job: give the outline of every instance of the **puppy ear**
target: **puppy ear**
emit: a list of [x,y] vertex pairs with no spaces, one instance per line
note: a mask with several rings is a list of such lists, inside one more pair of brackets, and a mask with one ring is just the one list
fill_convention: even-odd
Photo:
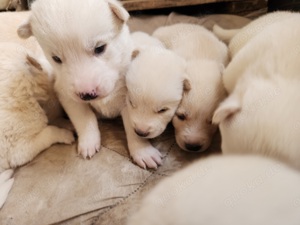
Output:
[[29,21],[29,18],[27,21],[20,25],[18,29],[17,28],[17,32],[20,38],[26,39],[33,35],[31,25]]
[[137,49],[133,51],[131,56],[131,60],[134,60],[140,53],[141,52]]
[[214,113],[212,121],[215,124],[219,124],[223,121],[229,118],[241,110],[241,105],[240,100],[236,97],[238,96],[230,96],[221,103]]
[[186,93],[190,91],[191,89],[191,85],[189,80],[188,79],[184,79],[183,82],[183,87],[184,93]]
[[29,67],[29,70],[34,74],[39,73],[43,71],[43,69],[40,63],[33,57],[28,54],[27,54],[26,58],[26,62]]
[[122,22],[126,22],[128,20],[130,16],[129,14],[122,5],[118,2],[114,0],[107,0],[108,4],[112,11]]

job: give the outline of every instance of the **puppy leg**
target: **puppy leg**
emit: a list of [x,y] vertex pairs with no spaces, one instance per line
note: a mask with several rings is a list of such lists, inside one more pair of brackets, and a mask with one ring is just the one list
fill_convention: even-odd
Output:
[[100,132],[98,126],[98,122],[96,116],[88,104],[75,102],[71,99],[66,98],[61,96],[61,102],[72,123],[74,126],[78,136],[78,154],[81,154],[84,158],[88,157],[92,157],[94,154],[100,150],[101,143],[100,136]]
[[29,162],[30,161],[41,152],[46,149],[50,147],[52,145],[57,143],[70,144],[74,141],[74,137],[72,132],[68,130],[59,128],[54,126],[48,126],[43,129],[43,130],[30,140],[28,144],[18,146],[13,150],[11,152],[10,160],[10,164],[11,168],[14,168],[18,166],[24,165],[24,164]]
[[126,106],[122,111],[122,117],[126,134],[128,145],[129,150],[130,154],[134,161],[135,162],[141,167],[145,169],[148,167],[148,168],[152,168],[156,169],[159,165],[162,165],[162,157],[161,153],[157,149],[153,147],[149,141],[149,140],[138,137],[133,130],[129,122],[128,113]]
[[14,180],[15,179],[11,178],[13,174],[13,170],[7,170],[0,174],[0,209],[1,209],[7,198],[8,194],[12,187]]

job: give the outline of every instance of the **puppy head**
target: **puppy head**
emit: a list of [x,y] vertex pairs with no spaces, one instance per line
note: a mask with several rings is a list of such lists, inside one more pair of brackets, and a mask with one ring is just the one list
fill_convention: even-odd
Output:
[[13,43],[0,43],[1,56],[0,57],[0,71],[3,83],[1,84],[13,91],[12,96],[20,97],[21,96],[28,98],[28,96],[33,97],[39,101],[44,101],[48,100],[49,90],[51,87],[52,82],[51,77],[51,69],[47,61],[41,59],[34,55],[21,45]]
[[87,101],[105,97],[113,91],[120,74],[124,72],[130,62],[131,51],[132,45],[129,33],[128,28],[125,24],[129,17],[127,12],[117,1],[111,0],[64,1],[56,0],[49,1],[45,0],[37,0],[32,5],[31,16],[24,24],[19,27],[18,32],[19,36],[25,38],[34,35],[41,46],[47,58],[52,65],[55,72],[58,91],[73,98],[75,101]]
[[212,61],[195,60],[187,63],[187,74],[190,81],[190,91],[185,93],[172,121],[175,129],[176,139],[177,143],[180,147],[182,149],[186,151],[199,152],[205,151],[210,145],[213,135],[217,129],[216,125],[212,124],[212,116],[220,101],[225,98],[225,91],[222,82],[220,67],[218,64]]
[[283,76],[279,76],[275,79],[270,80],[270,78],[249,76],[249,79],[240,78],[234,90],[230,96],[222,102],[214,114],[213,119],[214,123],[219,124],[222,138],[222,151],[225,153],[258,153],[273,156],[277,158],[293,161],[297,160],[299,166],[299,157],[298,151],[300,143],[299,141],[300,108],[298,104],[300,100],[299,91],[299,80],[289,80]]
[[165,129],[167,125],[172,119],[181,100],[183,92],[183,87],[185,78],[185,61],[180,57],[168,50],[159,48],[150,48],[145,51],[140,52],[133,61],[130,66],[126,78],[126,82],[128,90],[127,103],[130,119],[132,127],[139,136],[147,138],[154,138],[161,134]]

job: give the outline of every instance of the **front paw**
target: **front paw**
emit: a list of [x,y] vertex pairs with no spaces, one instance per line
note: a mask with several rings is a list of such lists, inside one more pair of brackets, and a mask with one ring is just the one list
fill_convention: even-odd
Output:
[[60,140],[59,139],[59,143],[68,144],[72,144],[75,140],[73,132],[72,132],[69,130],[61,128],[57,128],[59,129],[59,133],[58,136]]
[[101,146],[100,135],[100,134],[97,136],[86,136],[85,138],[79,137],[78,150],[78,154],[82,155],[85,160],[88,156],[90,158],[95,155],[96,152],[99,152]]
[[160,152],[155,148],[151,145],[147,146],[136,150],[137,151],[131,152],[131,157],[133,158],[134,162],[138,164],[141,167],[145,169],[147,168],[156,169],[157,169],[158,166],[162,165],[162,156]]

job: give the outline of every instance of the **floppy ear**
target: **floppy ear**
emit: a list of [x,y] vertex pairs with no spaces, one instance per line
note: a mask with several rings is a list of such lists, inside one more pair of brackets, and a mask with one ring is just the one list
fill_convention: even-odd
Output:
[[133,61],[140,53],[141,52],[137,49],[133,51],[131,55],[131,60]]
[[36,74],[42,72],[43,70],[43,69],[40,63],[33,57],[28,54],[27,54],[26,58],[26,62],[29,67],[29,69],[32,74]]
[[232,96],[234,95],[230,96],[221,103],[214,113],[212,121],[215,124],[219,124],[223,121],[227,119],[235,114],[241,110],[241,105],[240,101],[237,96]]
[[24,22],[24,23],[20,25],[17,31],[18,34],[20,38],[26,39],[33,35],[31,25],[29,21],[29,18],[28,20]]
[[191,86],[190,82],[187,78],[183,80],[183,87],[184,93],[186,93],[190,91],[191,90]]
[[130,16],[129,14],[122,5],[118,2],[114,0],[107,0],[108,4],[112,11],[122,22],[126,22],[128,20]]

